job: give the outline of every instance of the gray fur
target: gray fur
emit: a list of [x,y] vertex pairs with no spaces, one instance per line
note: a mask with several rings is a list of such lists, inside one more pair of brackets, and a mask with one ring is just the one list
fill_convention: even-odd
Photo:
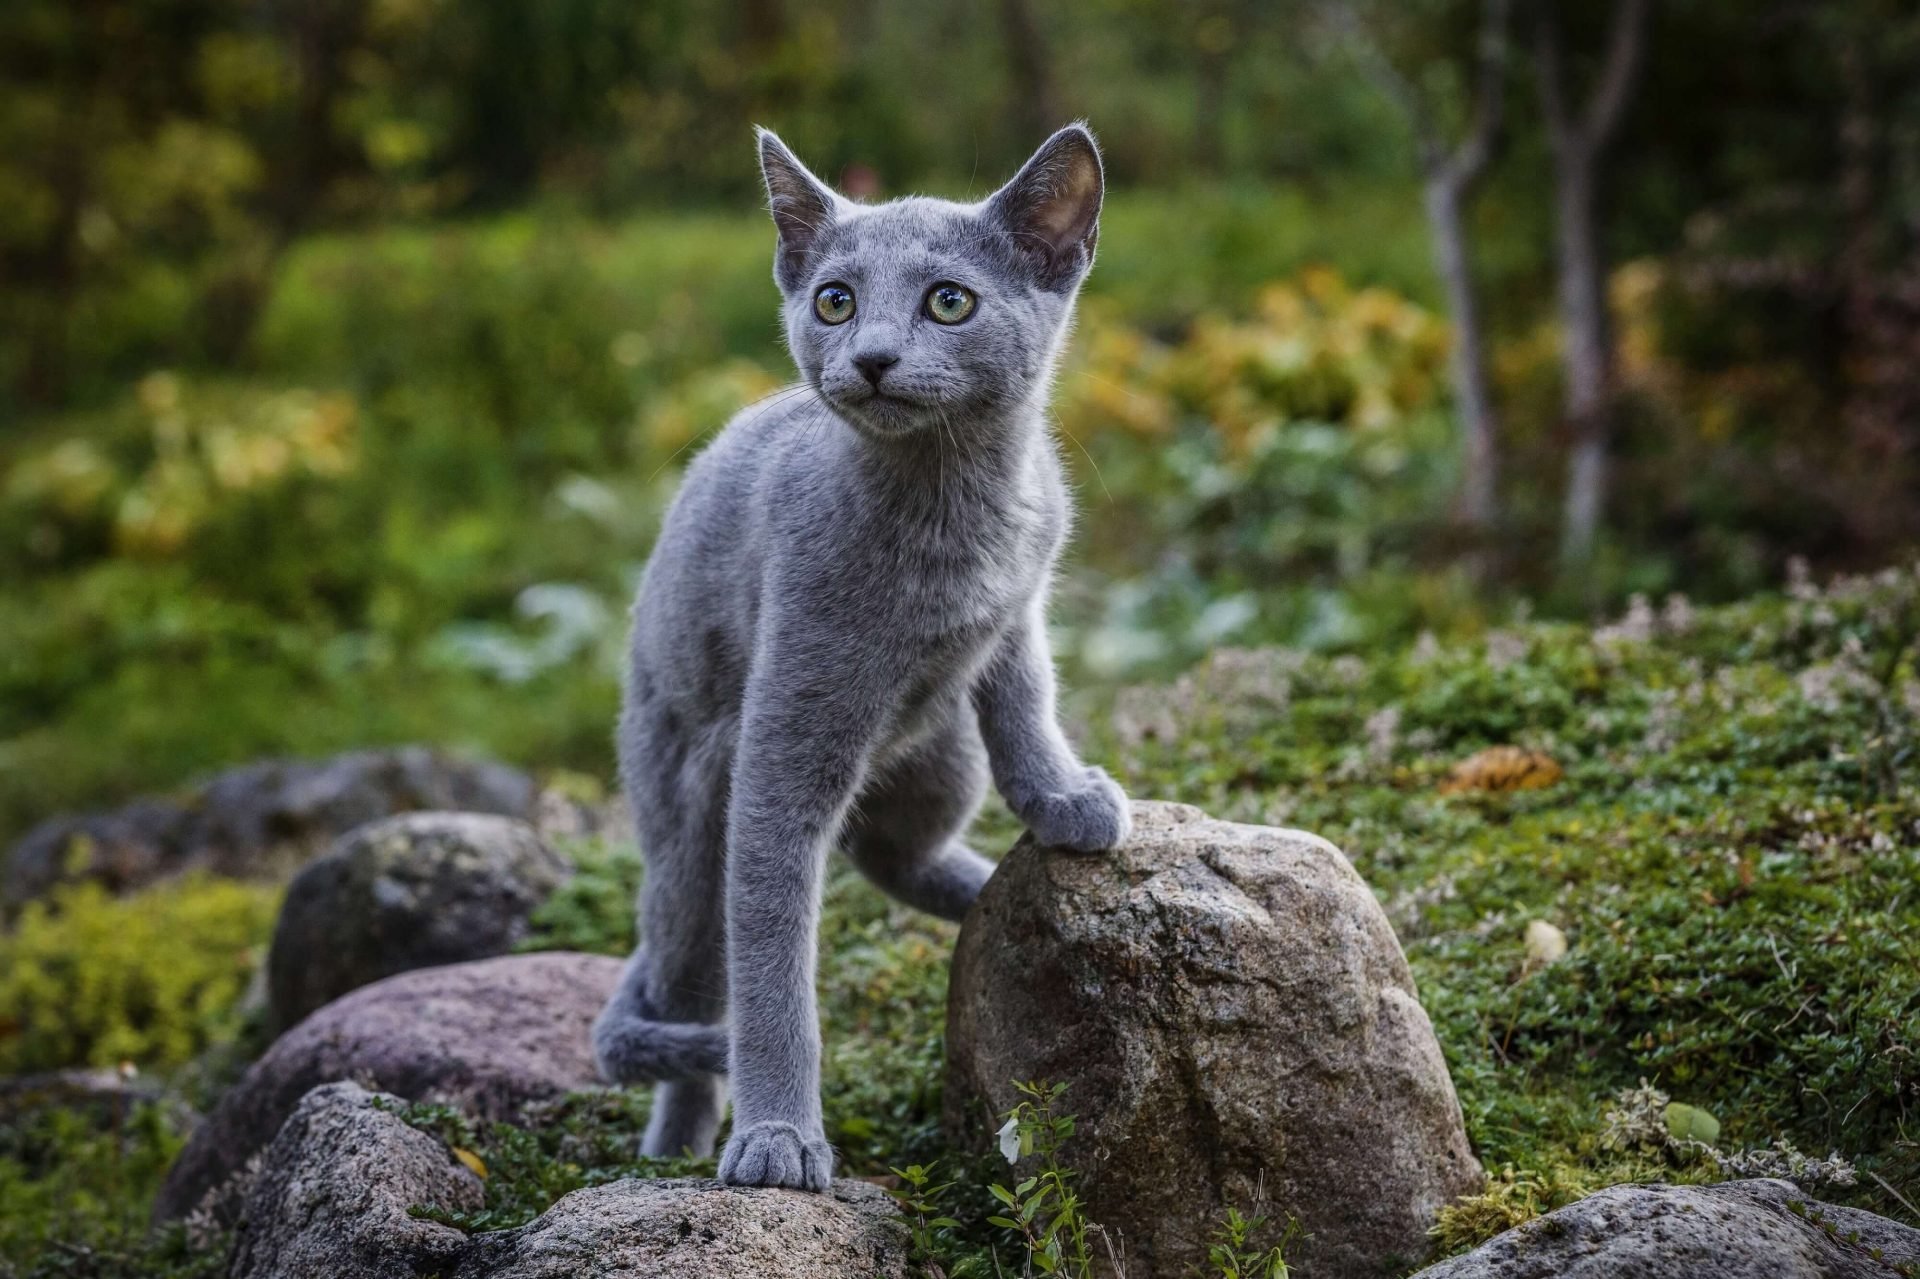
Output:
[[[835,195],[765,131],[759,146],[779,241],[775,265],[789,345],[805,381],[744,411],[692,465],[666,521],[634,606],[631,666],[619,736],[622,774],[649,867],[638,913],[642,943],[594,1032],[600,1069],[615,1082],[662,1080],[643,1148],[649,1154],[711,1151],[731,1080],[735,1123],[719,1169],[727,1182],[825,1189],[833,1166],[821,1121],[815,959],[821,877],[828,849],[838,844],[881,889],[918,908],[958,920],[993,869],[961,840],[990,776],[1011,808],[1044,842],[1088,851],[1113,846],[1128,832],[1127,801],[1110,777],[1080,762],[1057,724],[1044,620],[1050,577],[1069,525],[1068,492],[1046,423],[1046,399],[1079,284],[1091,264],[1102,186],[1097,148],[1083,126],[1057,132],[1004,190],[973,206],[915,197],[867,208]],[[938,325],[924,309],[929,287],[951,280],[979,299],[964,323]],[[853,318],[829,325],[814,313],[815,291],[830,281],[853,290]]]

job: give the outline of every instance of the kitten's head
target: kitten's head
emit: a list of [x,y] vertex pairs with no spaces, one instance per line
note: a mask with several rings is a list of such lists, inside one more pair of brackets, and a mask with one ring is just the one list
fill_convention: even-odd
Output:
[[914,196],[868,207],[841,197],[809,172],[771,131],[759,131],[760,156],[778,236],[774,274],[781,291],[789,347],[804,377],[843,418],[870,436],[899,437],[943,424],[955,431],[972,421],[1000,419],[1044,395],[1078,286],[1092,263],[1103,190],[1102,164],[1091,132],[1077,123],[1054,133],[1005,187],[974,205]]

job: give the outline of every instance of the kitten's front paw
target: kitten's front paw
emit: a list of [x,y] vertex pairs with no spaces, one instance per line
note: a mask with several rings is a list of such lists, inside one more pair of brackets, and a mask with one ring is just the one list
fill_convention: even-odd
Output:
[[806,1138],[796,1126],[781,1122],[762,1122],[735,1132],[727,1143],[720,1160],[719,1177],[725,1183],[744,1186],[787,1187],[824,1193],[832,1180],[833,1152],[824,1140]]
[[1125,841],[1131,829],[1130,803],[1118,784],[1101,768],[1086,765],[1078,784],[1071,789],[1043,793],[1028,804],[1021,816],[1040,844],[1088,852],[1112,848]]

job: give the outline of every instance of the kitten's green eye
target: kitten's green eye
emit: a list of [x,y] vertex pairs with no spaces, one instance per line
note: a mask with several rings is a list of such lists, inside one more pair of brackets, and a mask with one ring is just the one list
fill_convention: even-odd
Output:
[[934,286],[927,295],[927,310],[930,317],[940,323],[950,325],[959,324],[972,314],[976,306],[976,297],[972,292],[961,286],[951,283],[941,283]]
[[850,289],[841,284],[834,283],[821,287],[816,294],[813,307],[820,319],[829,324],[840,324],[851,318],[855,310],[855,299]]

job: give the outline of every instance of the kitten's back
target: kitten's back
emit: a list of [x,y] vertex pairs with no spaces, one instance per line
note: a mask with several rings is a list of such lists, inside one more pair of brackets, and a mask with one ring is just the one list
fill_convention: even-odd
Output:
[[651,554],[634,608],[632,645],[636,668],[656,672],[656,694],[687,703],[703,719],[736,710],[744,684],[746,661],[753,649],[768,534],[769,496],[774,471],[819,448],[831,426],[830,413],[805,386],[788,387],[740,411],[690,463]]

